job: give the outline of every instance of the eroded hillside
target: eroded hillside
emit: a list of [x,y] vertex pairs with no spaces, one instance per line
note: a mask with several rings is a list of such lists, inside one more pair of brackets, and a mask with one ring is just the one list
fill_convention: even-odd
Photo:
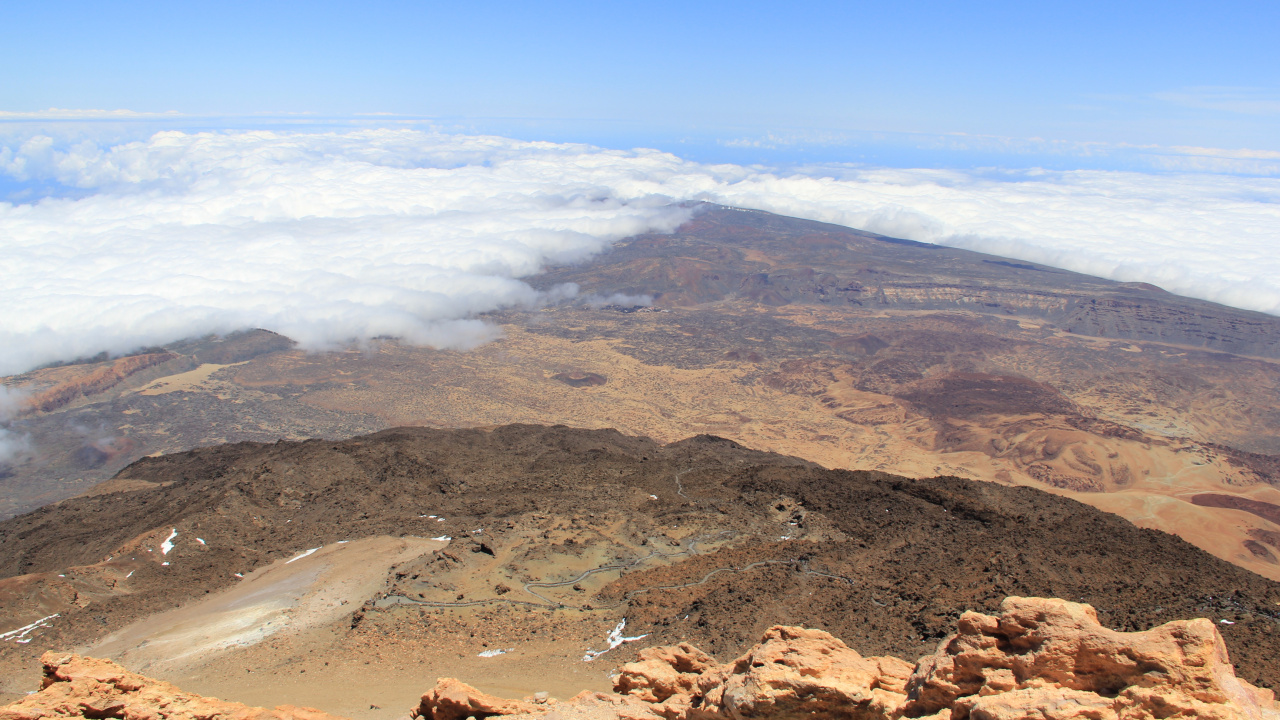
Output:
[[[966,610],[994,611],[1006,595],[1054,596],[1092,603],[1105,626],[1140,631],[1163,622],[1207,616],[1218,623],[1242,679],[1269,687],[1280,674],[1280,585],[1216,558],[1173,536],[1040,490],[945,477],[917,480],[877,472],[830,470],[796,458],[755,451],[723,438],[700,436],[667,445],[614,431],[519,425],[485,430],[397,429],[349,440],[226,445],[138,461],[115,480],[118,490],[70,500],[0,523],[0,614],[6,622],[0,660],[12,694],[31,684],[36,659],[45,649],[82,647],[188,689],[257,705],[302,704],[360,717],[384,717],[368,693],[420,693],[423,675],[466,675],[502,694],[608,688],[607,672],[646,646],[689,641],[724,659],[739,653],[775,623],[829,629],[866,653],[916,657],[929,653]],[[335,705],[338,677],[346,695]]]

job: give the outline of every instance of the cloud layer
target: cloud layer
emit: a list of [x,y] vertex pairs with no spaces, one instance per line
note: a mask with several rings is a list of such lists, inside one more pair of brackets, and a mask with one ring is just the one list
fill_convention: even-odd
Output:
[[834,222],[910,239],[961,246],[1123,280],[1138,280],[1239,307],[1280,313],[1280,180],[1203,174],[1147,174],[1100,171],[1007,173],[812,167],[786,173],[728,165],[704,166],[663,153],[400,130],[364,130],[346,133],[160,133],[145,141],[108,146],[87,142],[61,147],[45,136],[25,137],[0,148],[0,172],[24,182],[56,182],[83,195],[18,205],[0,203],[0,366],[0,374],[19,372],[41,363],[109,350],[117,352],[204,333],[259,326],[283,333],[312,348],[386,335],[437,347],[471,347],[494,336],[474,315],[503,306],[536,305],[572,295],[574,288],[541,295],[519,280],[549,263],[581,260],[631,233],[671,230],[689,216],[677,201],[705,200]]
[[0,154],[0,166],[22,179],[50,179],[95,193],[81,199],[46,199],[34,205],[0,205],[0,241],[6,261],[0,269],[0,304],[9,312],[0,323],[0,373],[17,372],[43,362],[110,350],[120,351],[204,333],[259,326],[281,332],[312,348],[384,335],[440,347],[470,347],[491,338],[494,330],[470,318],[484,310],[552,301],[518,280],[548,263],[582,260],[614,240],[646,230],[672,230],[689,215],[626,177],[646,166],[646,153],[612,153],[584,147],[391,131],[370,131],[347,134],[158,134],[148,141],[103,149],[86,143],[61,151],[39,136]]
[[30,448],[30,440],[27,435],[13,432],[8,426],[9,420],[18,413],[26,399],[26,393],[18,389],[0,385],[0,477],[7,469],[11,462],[18,458]]

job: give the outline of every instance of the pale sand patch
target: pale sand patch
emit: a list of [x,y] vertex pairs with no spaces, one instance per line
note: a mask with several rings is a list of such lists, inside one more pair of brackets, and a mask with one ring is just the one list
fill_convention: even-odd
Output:
[[293,633],[332,624],[384,588],[391,567],[447,545],[447,541],[382,536],[328,545],[305,557],[282,559],[251,573],[235,586],[201,601],[139,621],[80,651],[89,656],[112,658],[139,672],[172,671],[209,662],[223,652],[256,644],[281,632]]
[[81,493],[78,497],[90,497],[113,493],[147,490],[172,484],[171,482],[160,483],[123,477],[117,477],[95,485]]
[[238,363],[224,364],[205,363],[193,370],[160,378],[139,389],[138,393],[144,395],[160,395],[174,392],[199,390],[209,380],[211,375],[219,370],[244,364],[248,361]]

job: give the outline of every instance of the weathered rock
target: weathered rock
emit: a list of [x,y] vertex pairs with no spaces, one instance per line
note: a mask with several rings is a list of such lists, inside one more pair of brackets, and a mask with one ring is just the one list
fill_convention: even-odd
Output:
[[434,688],[422,695],[419,705],[410,712],[411,718],[424,718],[428,720],[463,720],[468,717],[473,717],[477,720],[497,715],[507,715],[545,711],[547,706],[502,698],[484,693],[454,678],[439,678]]
[[666,717],[688,720],[761,717],[775,718],[848,719],[885,717],[905,701],[904,688],[913,666],[895,658],[865,658],[825,631],[795,627],[775,626],[766,632],[761,642],[732,663],[714,668],[709,657],[685,643],[675,648],[652,648],[642,654],[639,662],[624,665],[615,683],[615,690],[655,703],[655,710]]
[[[624,665],[615,681],[616,694],[584,692],[563,703],[538,695],[525,702],[491,696],[452,678],[441,679],[410,714],[414,719],[443,720],[518,715],[529,720],[1004,720],[1280,720],[1280,709],[1272,693],[1237,679],[1217,627],[1205,619],[1172,622],[1144,632],[1120,632],[1101,627],[1091,606],[1052,599],[1009,597],[995,617],[972,612],[962,615],[957,632],[914,666],[892,657],[864,657],[825,631],[783,626],[770,628],[759,643],[732,663],[722,664],[690,644],[645,649],[637,662]],[[185,693],[166,683],[134,674],[111,662],[46,652],[44,689],[0,710],[0,720],[67,718],[138,720],[341,720],[318,710],[285,706],[269,710]]]
[[512,717],[511,720],[665,720],[654,710],[655,706],[627,695],[584,691],[571,698],[550,708],[542,707],[542,711],[551,710],[543,714],[534,716]]
[[966,612],[959,622],[959,631],[914,667],[897,658],[864,658],[824,631],[779,626],[769,629],[760,643],[734,662],[719,666],[691,645],[647,649],[638,662],[623,666],[614,689],[649,703],[655,712],[671,720],[721,720],[827,718],[838,720],[925,718],[936,720],[1069,720],[1152,720],[1156,718],[1204,718],[1214,720],[1280,720],[1280,710],[1271,691],[1258,689],[1236,678],[1219,631],[1209,620],[1176,621],[1144,632],[1120,633],[1101,626],[1091,606],[1054,599],[1008,597],[998,617]]
[[688,643],[682,643],[676,646],[662,646],[646,648],[640,651],[638,661],[623,666],[614,683],[615,691],[650,703],[660,703],[677,694],[688,694],[694,691],[697,681],[702,674],[715,668],[719,665],[714,658]]
[[82,718],[98,720],[117,718],[124,720],[345,720],[315,709],[283,705],[270,710],[187,693],[167,683],[133,673],[112,662],[65,653],[47,652],[41,658],[44,668],[43,686],[40,691],[0,709],[0,720],[36,720],[40,718]]
[[1220,633],[1208,619],[1176,621],[1142,632],[1119,632],[1102,627],[1092,606],[1055,599],[1008,597],[996,617],[969,611],[960,618],[957,634],[944,641],[935,654],[921,659],[906,686],[910,700],[901,710],[908,718],[935,714],[955,720],[987,718],[1280,718],[1272,692],[1254,687],[1236,678]]

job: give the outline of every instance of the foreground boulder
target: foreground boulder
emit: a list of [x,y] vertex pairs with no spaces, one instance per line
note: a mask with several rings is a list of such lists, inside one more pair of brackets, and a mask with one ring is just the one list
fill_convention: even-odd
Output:
[[1237,678],[1217,626],[1205,618],[1171,622],[1144,632],[1118,632],[1102,627],[1092,606],[1055,599],[1006,597],[998,617],[969,612],[960,617],[957,634],[942,643],[935,655],[922,658],[909,680],[904,715],[914,717],[949,712],[950,719],[977,718],[1273,718],[1280,717],[1272,691],[1259,689]]
[[437,685],[422,696],[418,706],[410,711],[410,716],[416,720],[463,720],[469,716],[480,720],[489,716],[533,713],[539,709],[535,704],[502,698],[484,693],[473,687],[452,678],[442,678],[437,681]]
[[114,718],[125,720],[346,720],[318,710],[285,705],[270,709],[248,706],[184,692],[170,684],[133,673],[110,661],[63,653],[47,652],[42,657],[44,679],[41,691],[0,709],[0,720],[36,720],[40,718],[81,718],[99,720]]
[[905,685],[912,671],[912,665],[893,657],[865,658],[825,631],[777,625],[766,632],[761,642],[730,664],[720,666],[688,643],[672,648],[652,648],[641,651],[639,662],[625,664],[615,681],[615,691],[654,703],[654,711],[665,717],[704,720],[715,718],[840,718],[885,717],[905,700]]
[[1280,720],[1280,709],[1271,693],[1237,679],[1218,630],[1209,620],[1174,621],[1145,632],[1122,633],[1102,627],[1092,606],[1053,599],[1009,597],[996,617],[970,612],[960,618],[959,632],[914,666],[895,658],[864,658],[824,631],[778,626],[768,630],[760,643],[732,663],[717,666],[705,655],[690,645],[643,650],[639,661],[625,665],[615,682],[616,691],[650,703],[655,713],[671,720],[745,720],[749,718],[839,720],[926,718],[938,720],[1015,720],[1026,717],[1047,720],[1146,720],[1156,718],[1201,718],[1217,720]]

